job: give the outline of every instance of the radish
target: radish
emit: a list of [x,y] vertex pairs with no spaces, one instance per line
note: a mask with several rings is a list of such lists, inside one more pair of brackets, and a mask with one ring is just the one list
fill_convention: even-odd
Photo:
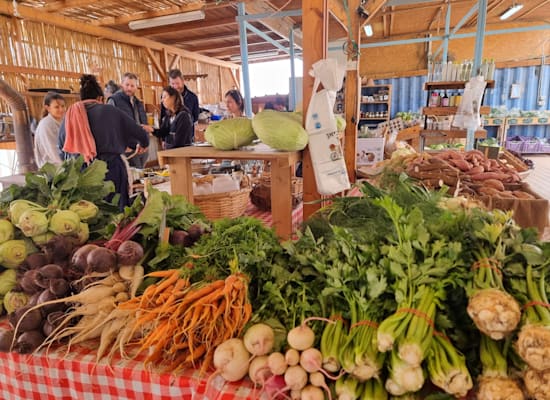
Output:
[[251,326],[244,335],[243,340],[245,346],[248,352],[255,356],[262,356],[268,354],[272,349],[274,344],[275,336],[273,329],[269,325],[262,323],[258,323]]
[[318,372],[311,373],[309,376],[309,380],[311,384],[312,385],[323,389],[327,392],[328,400],[332,400],[332,394],[329,388],[326,384],[325,378],[323,374],[321,372],[317,371]]
[[215,348],[213,359],[213,363],[217,371],[209,379],[216,374],[220,374],[226,381],[233,382],[238,381],[245,377],[248,372],[250,355],[246,349],[242,340],[237,338],[233,338],[225,341]]
[[271,373],[268,366],[268,356],[262,355],[264,356],[258,356],[252,359],[249,365],[248,371],[248,375],[253,383],[263,386],[265,382],[269,377]]
[[285,356],[285,360],[289,367],[290,366],[294,366],[298,364],[300,360],[300,356],[299,352],[295,349],[291,349],[286,350]]
[[301,400],[324,400],[324,394],[322,389],[318,387],[312,385],[308,385],[302,389],[301,394]]
[[300,356],[300,365],[306,372],[311,373],[317,372],[321,369],[322,365],[322,353],[318,349],[310,348],[303,351]]
[[279,352],[272,352],[268,357],[267,363],[270,370],[274,375],[282,375],[287,370],[288,364],[285,359],[285,355]]

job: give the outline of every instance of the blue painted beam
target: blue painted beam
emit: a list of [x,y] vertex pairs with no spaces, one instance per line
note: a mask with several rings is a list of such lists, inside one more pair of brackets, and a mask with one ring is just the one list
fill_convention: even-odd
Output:
[[446,19],[445,26],[445,38],[443,42],[443,49],[442,62],[447,63],[448,53],[449,35],[450,31],[451,15],[451,5],[450,1],[447,5]]
[[483,53],[484,41],[486,24],[487,10],[487,0],[478,0],[478,4],[479,8],[476,31],[476,36],[474,56],[472,75],[477,75],[480,66]]
[[[448,36],[449,39],[452,39],[456,33],[470,18],[478,9],[478,4],[476,3],[461,19],[458,23],[451,31]],[[435,51],[433,56],[434,60],[443,48],[441,44],[436,51]]]
[[269,13],[270,12],[256,14],[240,15],[236,16],[236,21],[253,21],[260,20],[268,18],[278,18],[298,16],[302,15],[302,9],[297,9],[295,10],[291,10],[275,12]]
[[289,50],[284,46],[270,37],[265,33],[261,31],[247,22],[243,21],[239,23],[241,23],[245,24],[246,29],[247,29],[253,32],[271,44],[283,51],[289,54]]
[[[389,41],[370,43],[365,43],[360,45],[360,48],[371,48],[393,46],[406,44],[423,43],[433,41],[442,41],[445,36],[433,36],[431,37],[417,38]],[[542,25],[502,29],[485,32],[485,36],[492,35],[497,35],[522,32],[545,30],[550,30],[550,24],[544,24]],[[451,36],[450,39],[457,39],[475,37],[476,33],[472,32],[470,33],[464,33]],[[329,50],[335,51],[340,49],[340,47],[330,47]]]
[[[243,81],[245,113],[249,118],[252,117],[251,91],[250,88],[250,78],[248,62],[248,48],[246,30],[246,22],[243,20],[239,22],[239,31],[240,43],[241,61],[242,75]],[[237,7],[239,15],[245,15],[245,5],[243,2],[239,2]]]
[[290,89],[289,102],[288,107],[289,105],[289,111],[294,111],[296,106],[296,99],[297,93],[296,89],[295,62],[294,37],[294,28],[291,28],[289,33],[290,67],[291,72],[290,81]]

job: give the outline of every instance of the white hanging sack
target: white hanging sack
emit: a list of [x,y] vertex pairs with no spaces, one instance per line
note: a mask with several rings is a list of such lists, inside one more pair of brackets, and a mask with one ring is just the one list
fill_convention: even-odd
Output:
[[[332,59],[324,59],[315,63],[310,74],[315,78],[312,95],[306,115],[305,127],[309,134],[309,148],[318,192],[322,195],[328,195],[335,194],[350,188],[350,182],[348,176],[342,148],[338,135],[336,121],[333,111],[337,91],[341,88],[345,70],[337,65],[336,61]],[[317,91],[321,82],[325,89]]]

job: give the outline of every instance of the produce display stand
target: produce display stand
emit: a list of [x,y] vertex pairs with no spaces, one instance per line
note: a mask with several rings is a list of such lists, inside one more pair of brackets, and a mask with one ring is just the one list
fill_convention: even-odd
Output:
[[[175,374],[161,372],[144,367],[142,356],[132,359],[122,359],[116,356],[110,363],[104,360],[96,364],[96,341],[73,347],[69,353],[64,346],[50,349],[47,355],[44,350],[36,354],[0,353],[0,372],[2,379],[0,386],[0,399],[56,399],[60,400],[81,399],[92,399],[111,400],[120,399],[189,400],[193,399],[244,400],[258,398],[258,390],[254,391],[250,382],[246,380],[235,383],[227,383],[220,377],[213,379],[206,385],[208,376],[200,376],[197,370],[191,369]],[[0,321],[0,326],[6,327],[6,319]]]
[[282,152],[263,146],[252,147],[248,150],[223,151],[207,146],[191,146],[162,151],[158,153],[160,165],[168,165],[170,173],[171,193],[184,195],[190,202],[194,203],[191,159],[220,159],[263,160],[271,162],[271,184],[272,223],[278,236],[284,239],[290,238],[292,234],[292,173],[295,165],[301,158],[300,152]]

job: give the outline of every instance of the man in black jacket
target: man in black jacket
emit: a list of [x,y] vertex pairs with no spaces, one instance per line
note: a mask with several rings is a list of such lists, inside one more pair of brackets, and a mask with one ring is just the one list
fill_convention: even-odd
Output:
[[[121,85],[121,89],[108,98],[107,103],[116,107],[123,111],[129,116],[149,134],[153,133],[153,128],[147,124],[147,116],[143,102],[135,96],[137,89],[138,78],[135,74],[127,72],[123,76]],[[148,153],[146,152],[142,154],[137,154],[129,159],[129,164],[133,167],[140,168],[144,168],[145,165],[148,158]],[[132,150],[126,155],[128,156],[132,155],[136,149],[132,146]]]
[[[190,90],[184,83],[184,78],[182,72],[178,69],[173,69],[168,72],[169,81],[169,85],[175,89],[182,94],[184,104],[187,108],[192,117],[193,123],[197,122],[199,114],[199,103],[197,95]],[[163,106],[161,108],[161,121],[165,114],[165,110]]]

